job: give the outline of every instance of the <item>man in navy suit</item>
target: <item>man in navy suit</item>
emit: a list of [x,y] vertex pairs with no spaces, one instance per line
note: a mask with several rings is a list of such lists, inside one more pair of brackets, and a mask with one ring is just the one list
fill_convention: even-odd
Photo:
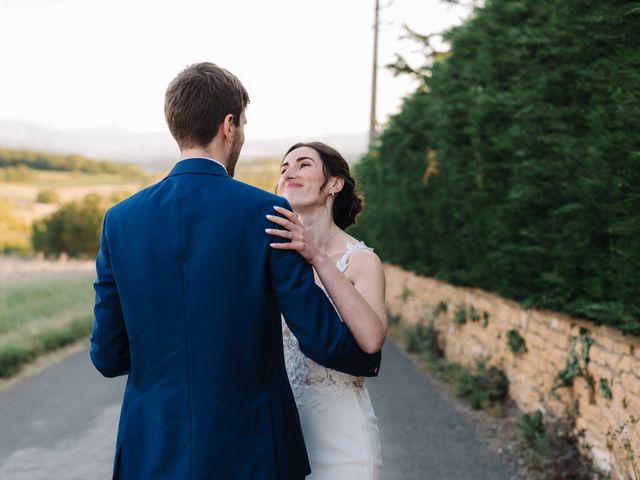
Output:
[[286,200],[232,179],[244,138],[245,110],[250,98],[237,77],[209,62],[186,67],[168,86],[164,109],[170,130],[179,145],[182,158],[166,178],[112,207],[105,215],[97,261],[96,298],[90,356],[96,368],[106,377],[128,375],[119,425],[113,478],[126,480],[241,479],[303,479],[310,471],[294,399],[288,382],[283,357],[281,312],[308,357],[330,368],[360,376],[376,376],[381,355],[362,352],[325,295],[315,284],[311,267],[295,252],[269,248],[274,239],[263,232],[274,225],[265,219],[275,205],[290,208]]

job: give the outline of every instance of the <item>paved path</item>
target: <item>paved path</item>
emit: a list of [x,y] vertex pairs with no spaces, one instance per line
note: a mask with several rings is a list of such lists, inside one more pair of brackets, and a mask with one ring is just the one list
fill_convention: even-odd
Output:
[[413,364],[391,343],[387,342],[383,351],[383,362],[379,378],[366,381],[368,386],[381,430],[383,454],[383,480],[508,480],[521,478],[513,468],[503,464],[500,458],[489,450],[488,441],[476,435],[472,423],[452,405],[437,386],[415,368]]
[[[0,394],[0,480],[101,480],[110,478],[116,428],[124,379],[106,380],[94,371],[85,350]],[[392,345],[385,346],[383,369],[380,377],[368,382],[375,409],[379,418],[383,444],[384,480],[464,480],[506,480],[517,478],[515,473],[487,448],[486,441],[477,437],[470,422],[456,410],[426,378]]]
[[124,386],[124,378],[109,380],[103,378],[90,364],[86,349],[45,371],[18,384],[7,391],[0,392],[0,480],[107,480],[111,478],[111,473],[119,408]]

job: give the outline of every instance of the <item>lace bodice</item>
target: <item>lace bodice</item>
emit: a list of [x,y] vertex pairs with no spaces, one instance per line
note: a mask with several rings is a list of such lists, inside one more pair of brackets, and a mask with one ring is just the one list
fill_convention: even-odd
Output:
[[[297,402],[301,402],[302,396],[306,396],[304,400],[314,407],[321,407],[324,400],[331,398],[340,398],[345,395],[368,396],[364,383],[365,379],[327,368],[306,357],[300,350],[298,341],[289,329],[283,319],[282,325],[285,360],[286,367],[292,389]],[[372,250],[362,242],[348,243],[346,252],[336,263],[337,268],[342,272],[347,268],[349,258],[354,251],[363,249]]]

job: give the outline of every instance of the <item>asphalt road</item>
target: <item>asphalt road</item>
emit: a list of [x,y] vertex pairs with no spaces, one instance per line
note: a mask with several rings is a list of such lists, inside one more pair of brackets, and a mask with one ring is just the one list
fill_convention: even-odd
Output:
[[[124,386],[124,379],[104,379],[92,368],[85,350],[0,393],[0,480],[98,480],[110,478],[120,402]],[[470,421],[453,406],[448,399],[391,344],[386,344],[380,377],[368,381],[373,404],[380,422],[383,451],[383,480],[466,480],[495,480],[519,478],[516,472],[488,449],[487,440],[479,437]]]
[[105,379],[91,366],[86,349],[5,391],[0,392],[0,480],[93,480],[110,479],[119,409],[125,382],[125,378]]
[[456,408],[448,398],[392,344],[387,342],[383,351],[383,361],[379,378],[366,381],[368,386],[381,431],[383,455],[383,480],[509,480],[521,478],[516,470],[489,449],[488,440],[479,436],[470,420]]

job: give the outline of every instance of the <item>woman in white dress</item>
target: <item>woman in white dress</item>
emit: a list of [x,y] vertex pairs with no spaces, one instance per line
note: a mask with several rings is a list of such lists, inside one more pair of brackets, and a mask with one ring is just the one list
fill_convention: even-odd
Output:
[[[277,192],[289,201],[295,213],[276,207],[277,215],[268,217],[287,230],[267,229],[268,234],[288,238],[290,242],[272,244],[273,248],[296,250],[313,266],[316,282],[325,290],[362,350],[373,354],[381,349],[388,331],[384,299],[385,283],[381,262],[373,250],[343,231],[354,222],[363,205],[346,161],[336,150],[320,142],[293,145],[283,159]],[[379,480],[381,471],[381,451],[378,427],[364,379],[323,367],[303,355],[295,338],[283,322],[283,335],[287,371],[297,404],[312,471],[309,480]]]

